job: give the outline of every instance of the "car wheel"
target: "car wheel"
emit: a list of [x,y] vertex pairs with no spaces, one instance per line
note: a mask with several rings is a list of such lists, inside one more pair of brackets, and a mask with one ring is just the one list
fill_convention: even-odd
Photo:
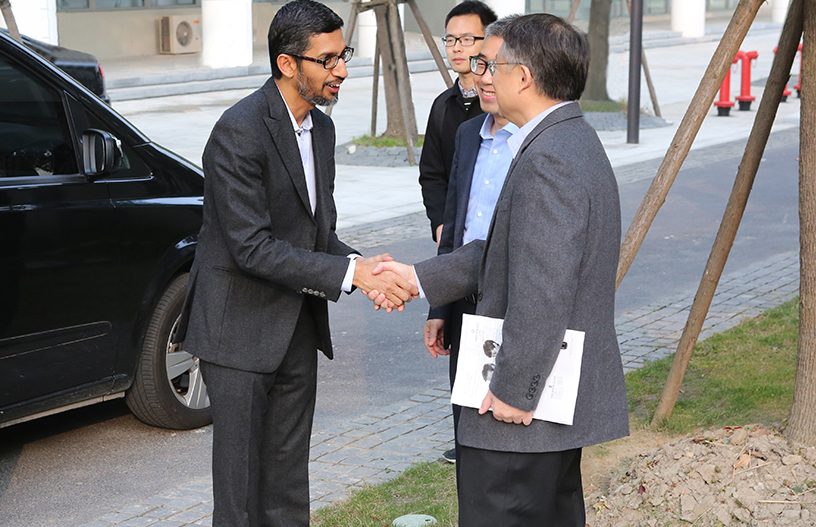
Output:
[[204,426],[212,422],[209,399],[199,366],[199,360],[170,341],[180,317],[185,298],[189,274],[185,273],[175,278],[165,290],[153,311],[144,336],[142,348],[133,383],[126,396],[126,402],[133,413],[143,422],[156,426],[173,429],[190,429]]

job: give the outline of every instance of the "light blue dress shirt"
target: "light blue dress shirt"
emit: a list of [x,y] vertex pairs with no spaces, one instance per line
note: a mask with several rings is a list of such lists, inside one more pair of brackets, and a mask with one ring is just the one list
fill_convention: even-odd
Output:
[[510,122],[493,135],[489,132],[494,122],[492,114],[488,114],[480,131],[481,142],[475,165],[470,188],[466,217],[464,225],[463,245],[477,239],[486,239],[496,204],[502,189],[508,171],[513,159],[513,154],[507,141],[520,129]]

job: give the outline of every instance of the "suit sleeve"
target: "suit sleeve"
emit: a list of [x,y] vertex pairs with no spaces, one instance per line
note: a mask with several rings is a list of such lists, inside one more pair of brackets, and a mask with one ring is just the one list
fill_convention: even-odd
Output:
[[478,292],[478,285],[481,261],[485,244],[485,240],[474,240],[452,252],[415,264],[415,271],[424,291],[429,304],[433,308],[442,306]]
[[431,225],[432,237],[436,242],[436,230],[444,221],[445,202],[449,176],[446,172],[441,137],[441,131],[436,124],[443,122],[444,117],[436,114],[445,111],[444,99],[440,97],[435,100],[429,115],[419,166],[419,182],[422,190],[423,202]]
[[[508,260],[507,309],[504,320],[502,342],[490,388],[501,401],[527,412],[534,409],[542,392],[542,388],[554,365],[573,309],[578,286],[580,265],[584,252],[589,214],[589,194],[571,174],[565,163],[550,159],[542,161],[540,157],[515,168],[519,172],[510,200],[509,215]],[[536,386],[530,385],[537,375]]]
[[240,118],[221,119],[214,128],[203,155],[203,166],[206,178],[212,186],[211,201],[204,206],[213,207],[218,218],[225,244],[236,266],[244,273],[280,284],[298,291],[309,289],[323,291],[328,299],[335,301],[339,298],[342,281],[348,266],[348,259],[343,256],[312,251],[294,246],[287,241],[273,237],[271,212],[267,204],[263,178],[264,165],[263,160],[264,145],[259,141],[257,132],[250,131]]

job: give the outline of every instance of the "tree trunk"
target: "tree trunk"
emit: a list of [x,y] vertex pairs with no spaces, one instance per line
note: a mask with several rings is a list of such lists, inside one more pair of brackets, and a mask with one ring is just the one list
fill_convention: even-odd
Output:
[[[785,435],[790,442],[797,445],[816,446],[816,153],[812,147],[816,138],[816,103],[814,85],[816,79],[812,76],[803,76],[801,83],[800,132],[800,183],[799,187],[800,241],[800,313],[798,353],[794,396],[790,419]],[[803,71],[815,71],[816,65],[816,3],[809,1],[804,1],[804,36],[801,59]]]
[[397,73],[397,54],[394,48],[388,21],[388,5],[374,7],[377,23],[377,42],[381,55],[382,72],[386,103],[387,127],[382,136],[397,138],[404,138],[406,129],[403,117]]
[[21,43],[23,43],[12,11],[10,0],[0,0],[0,11],[1,11],[10,35],[14,39]]
[[586,89],[583,98],[590,100],[604,101],[609,99],[607,88],[607,75],[609,48],[609,31],[612,0],[591,0],[588,34],[590,49],[590,63]]

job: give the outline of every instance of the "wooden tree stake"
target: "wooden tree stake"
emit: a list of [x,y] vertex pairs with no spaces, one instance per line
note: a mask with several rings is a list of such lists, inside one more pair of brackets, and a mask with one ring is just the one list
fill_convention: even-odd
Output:
[[578,8],[580,4],[580,0],[573,0],[568,18],[567,19],[568,24],[572,24],[576,15]]
[[0,11],[1,11],[10,35],[14,39],[22,44],[21,36],[13,14],[10,0],[0,0]]
[[396,71],[401,107],[405,129],[405,135],[409,164],[414,165],[416,161],[414,153],[414,147],[416,143],[417,131],[416,121],[411,97],[410,78],[408,70],[403,37],[400,23],[397,0],[390,0],[388,4],[387,16],[395,58],[397,58]]
[[[736,175],[735,182],[687,321],[682,334],[663,393],[652,421],[654,427],[670,416],[676,402],[685,373],[738,230],[751,190],[782,96],[785,85],[788,81],[802,30],[802,0],[794,0],[785,22],[769,76],[743,156]],[[816,212],[816,200],[812,209]]]
[[445,83],[448,88],[452,87],[454,82],[451,77],[447,67],[428,26],[427,25],[417,5],[415,0],[403,0],[409,5],[431,53]]

